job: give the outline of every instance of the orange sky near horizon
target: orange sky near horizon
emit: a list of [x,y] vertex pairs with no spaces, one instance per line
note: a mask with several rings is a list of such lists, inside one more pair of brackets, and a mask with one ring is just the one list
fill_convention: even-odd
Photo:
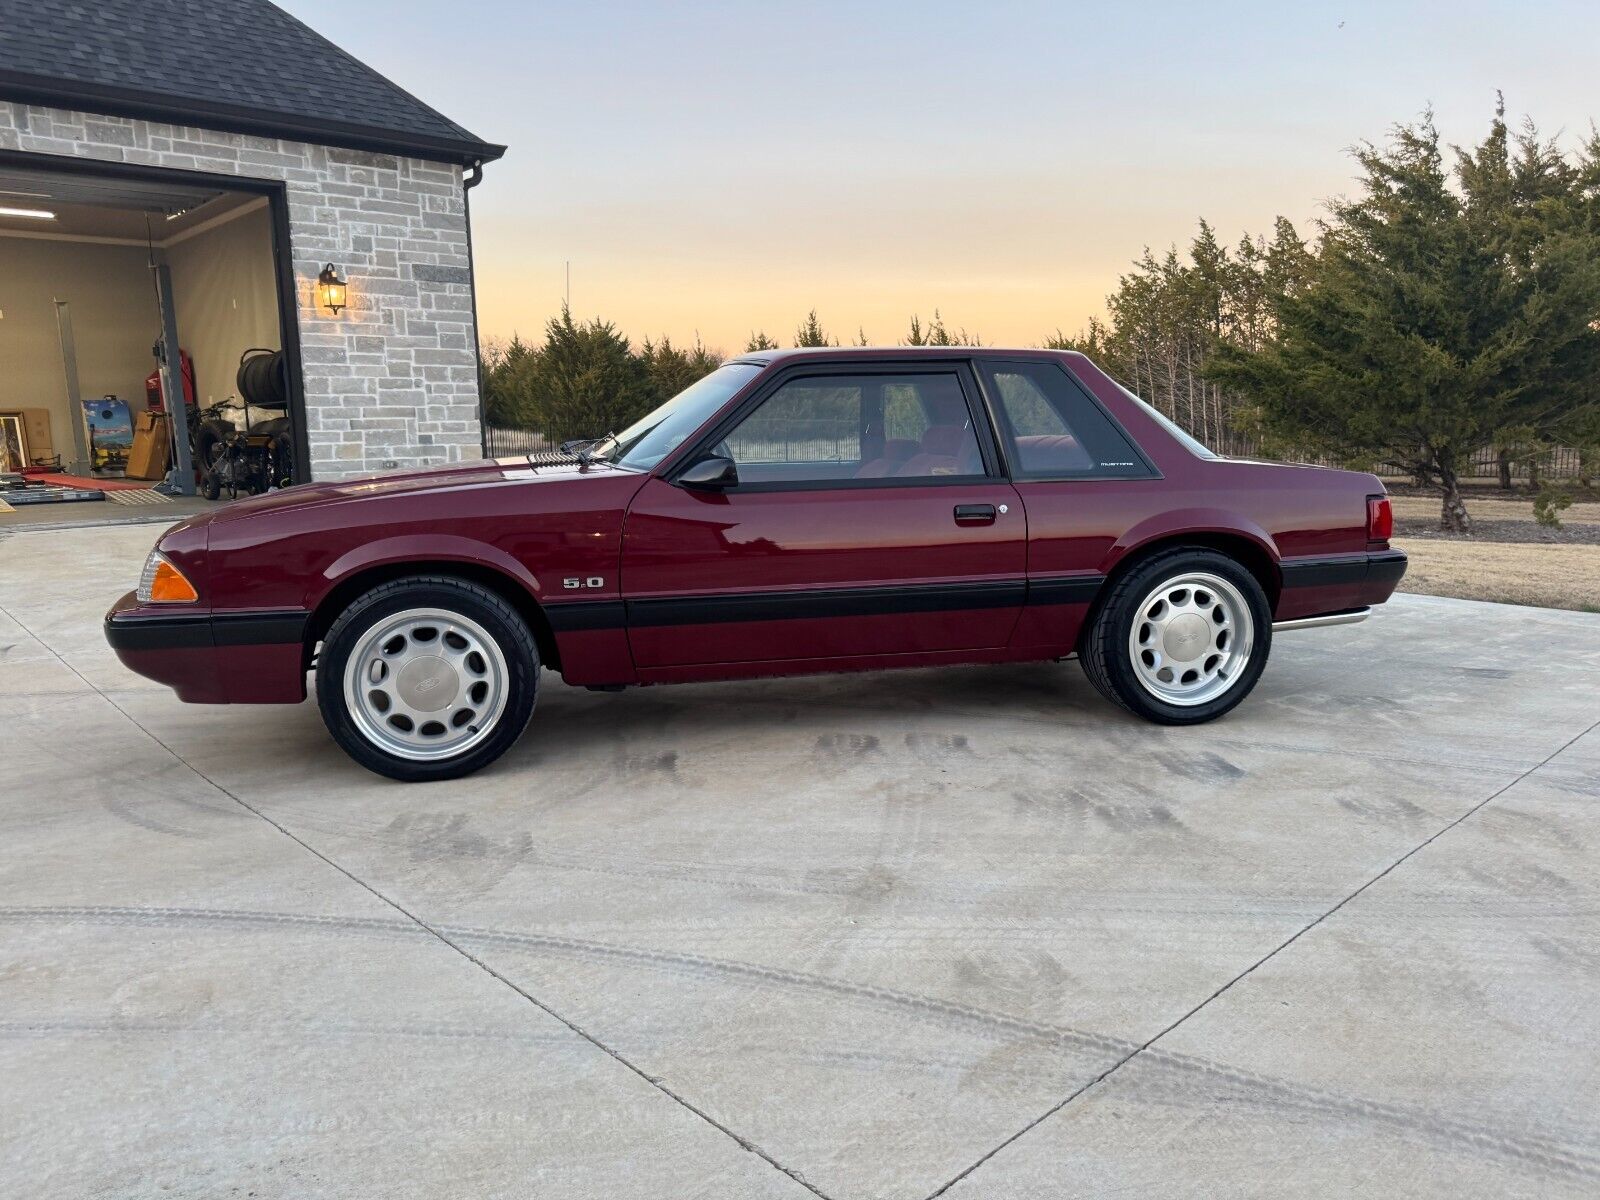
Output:
[[[646,216],[624,204],[595,206],[564,220],[566,240],[588,251],[571,262],[571,303],[575,318],[603,317],[636,339],[666,335],[679,344],[699,338],[711,348],[738,352],[757,329],[786,344],[812,307],[829,333],[849,345],[863,332],[871,344],[894,344],[904,338],[914,312],[926,324],[937,308],[949,330],[964,329],[990,345],[1036,345],[1058,329],[1076,335],[1092,315],[1104,316],[1104,298],[1150,240],[1146,231],[1161,221],[1151,205],[1037,179],[1022,196],[992,197],[957,175],[916,181],[934,200],[920,204],[914,225],[861,199],[818,196],[773,203],[758,212],[726,206],[709,221],[703,209],[663,196]],[[538,336],[544,320],[560,311],[566,261],[500,260],[479,255],[479,306],[486,337]],[[475,214],[475,236],[481,246],[515,242],[515,216]],[[684,239],[613,244],[609,231],[648,224],[691,233]],[[1234,211],[1249,207],[1253,188],[1222,185],[1212,189],[1219,208]],[[1287,199],[1297,184],[1306,193],[1320,181],[1301,175],[1277,180]],[[1309,232],[1317,202],[1310,199],[1291,216]],[[840,214],[835,222],[809,225],[807,214],[824,206]],[[1267,214],[1254,231],[1269,232],[1276,210]],[[1196,217],[1175,236],[1193,235]],[[1244,232],[1221,230],[1231,243]]]

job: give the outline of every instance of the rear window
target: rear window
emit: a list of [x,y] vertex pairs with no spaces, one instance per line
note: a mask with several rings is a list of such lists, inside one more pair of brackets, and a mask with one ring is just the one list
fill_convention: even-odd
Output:
[[1061,368],[1052,363],[991,361],[980,364],[994,397],[1014,475],[1019,478],[1148,478],[1153,472],[1137,449],[1109,416]]
[[1221,457],[1157,409],[1121,385],[1117,384],[1119,390],[1143,410],[1186,448],[1198,457],[1215,461]]

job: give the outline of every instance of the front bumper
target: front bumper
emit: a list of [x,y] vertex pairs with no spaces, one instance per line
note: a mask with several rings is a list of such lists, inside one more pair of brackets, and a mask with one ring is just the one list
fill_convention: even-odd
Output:
[[304,637],[309,614],[301,610],[209,611],[140,604],[132,591],[120,598],[105,615],[104,630],[108,644],[129,670],[172,688],[183,701],[193,703],[297,703],[305,698]]

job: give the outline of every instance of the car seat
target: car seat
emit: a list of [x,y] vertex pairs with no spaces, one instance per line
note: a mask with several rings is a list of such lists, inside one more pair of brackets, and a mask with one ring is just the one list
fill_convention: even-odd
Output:
[[1029,472],[1080,472],[1092,470],[1095,464],[1076,438],[1069,434],[1019,436],[1016,440],[1020,467]]
[[862,464],[855,474],[855,478],[879,478],[896,474],[898,468],[912,457],[919,449],[919,442],[909,439],[886,439],[881,455]]
[[918,452],[902,464],[894,473],[898,477],[922,477],[938,475],[981,475],[983,471],[976,440],[966,425],[944,424],[931,426],[923,435]]

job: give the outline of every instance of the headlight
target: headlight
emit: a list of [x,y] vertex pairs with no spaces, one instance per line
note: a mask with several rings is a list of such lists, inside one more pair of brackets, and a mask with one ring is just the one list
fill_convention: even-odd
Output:
[[182,573],[158,552],[153,549],[145,563],[135,597],[141,604],[193,602],[198,599],[198,592]]

